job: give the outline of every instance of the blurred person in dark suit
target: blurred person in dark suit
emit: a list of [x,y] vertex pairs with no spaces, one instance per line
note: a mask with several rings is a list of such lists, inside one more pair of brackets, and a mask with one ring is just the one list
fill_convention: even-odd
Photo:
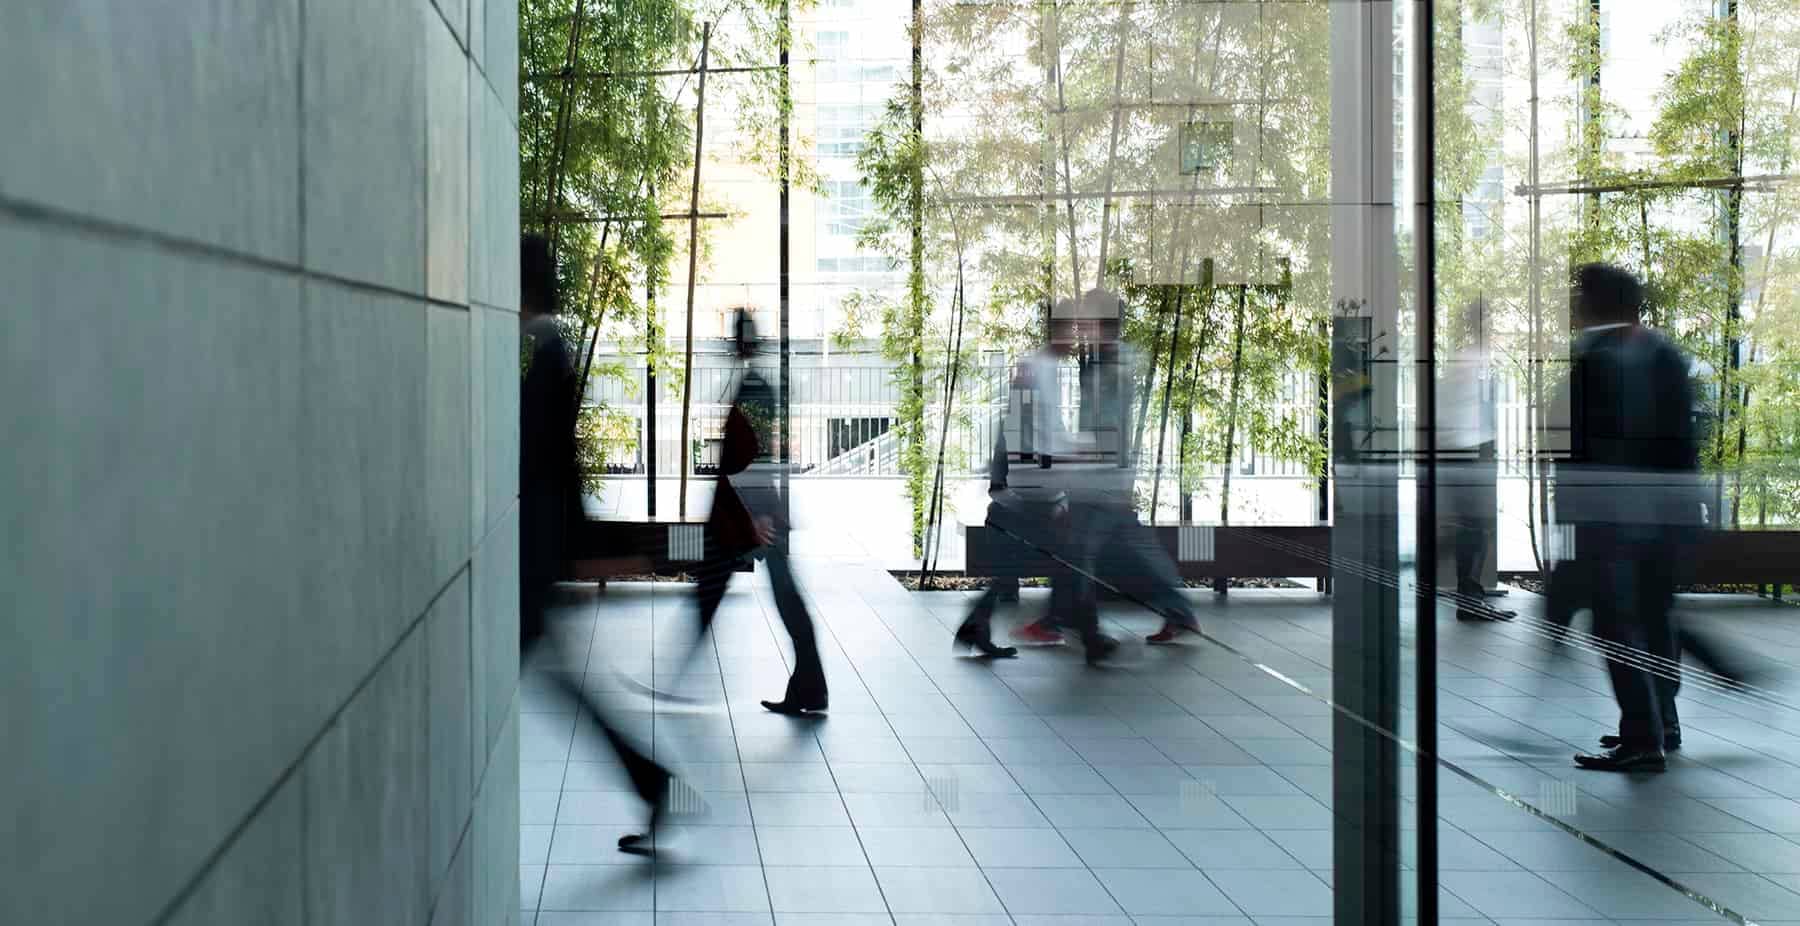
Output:
[[[1577,615],[1591,607],[1592,581],[1585,571],[1586,563],[1566,557],[1552,566],[1545,592],[1545,619],[1553,636],[1553,643],[1559,646],[1580,639],[1570,629]],[[1712,635],[1693,628],[1678,613],[1670,612],[1677,647],[1684,660],[1690,657],[1725,684],[1744,687],[1754,683],[1755,671],[1732,647]],[[1697,395],[1690,416],[1693,423],[1692,436],[1697,445],[1704,441],[1712,415]],[[1681,741],[1677,727],[1672,736],[1665,736],[1665,750],[1679,750]],[[1611,735],[1600,738],[1603,745],[1617,746],[1617,736]],[[1697,494],[1693,503],[1697,508],[1702,502]],[[1689,377],[1694,378],[1694,364],[1690,364]]]
[[[706,527],[706,558],[695,570],[696,633],[677,677],[686,673],[712,624],[733,576],[746,557],[760,559],[767,570],[777,610],[794,648],[795,665],[781,700],[760,701],[767,711],[791,715],[808,715],[828,709],[828,690],[810,614],[797,585],[788,556],[789,525],[783,516],[779,467],[786,465],[776,460],[776,392],[751,360],[755,352],[756,332],[751,316],[740,308],[731,320],[735,347],[742,370],[725,423],[717,485]],[[681,700],[678,696],[655,692],[660,699]]]
[[1122,339],[1123,302],[1109,290],[1092,289],[1079,300],[1061,300],[1052,308],[1052,353],[1077,356],[1080,369],[1079,403],[1073,429],[1064,427],[1060,410],[1041,403],[1037,413],[1045,420],[1036,437],[1037,466],[1008,474],[1015,489],[1058,494],[1067,496],[1069,541],[1066,549],[1073,566],[1068,624],[1079,631],[1090,664],[1105,664],[1115,656],[1120,643],[1100,632],[1098,599],[1102,586],[1113,588],[1164,618],[1160,630],[1146,637],[1146,644],[1164,645],[1199,632],[1199,624],[1170,555],[1137,517],[1133,490],[1136,472],[1129,441],[1134,383],[1141,380],[1135,356]]
[[[1666,748],[1679,743],[1680,727],[1674,699],[1678,685],[1676,632],[1670,615],[1679,550],[1700,524],[1697,489],[1698,449],[1691,411],[1695,402],[1688,357],[1667,337],[1638,323],[1644,290],[1630,272],[1606,264],[1586,264],[1575,270],[1572,307],[1581,331],[1573,347],[1569,389],[1573,449],[1567,479],[1559,474],[1558,507],[1576,527],[1575,573],[1586,583],[1597,636],[1617,648],[1605,660],[1621,715],[1617,735],[1602,741],[1603,751],[1575,757],[1580,768],[1615,771],[1661,771],[1665,766]],[[1654,672],[1625,661],[1633,656],[1662,660]]]
[[[548,627],[548,611],[555,581],[565,575],[570,553],[569,539],[583,515],[575,428],[580,404],[572,355],[555,315],[558,310],[557,273],[547,239],[528,234],[521,240],[521,336],[529,355],[520,395],[520,649],[523,662],[559,646],[557,635]],[[655,829],[665,813],[673,775],[626,739],[596,701],[562,663],[551,658],[549,674],[563,693],[588,714],[619,758],[633,788],[649,809],[649,823],[644,832],[626,835],[619,840],[620,850],[648,855]]]

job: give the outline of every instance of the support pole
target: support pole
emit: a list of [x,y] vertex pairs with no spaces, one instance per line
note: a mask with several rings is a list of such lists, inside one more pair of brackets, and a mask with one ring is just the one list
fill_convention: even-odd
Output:
[[1399,722],[1401,661],[1398,592],[1380,579],[1398,565],[1397,401],[1398,243],[1395,230],[1394,6],[1385,0],[1344,0],[1330,3],[1331,185],[1331,289],[1333,309],[1333,450],[1336,478],[1331,543],[1333,558],[1332,638],[1333,698],[1357,719],[1337,713],[1332,729],[1334,905],[1335,926],[1397,926],[1401,921],[1401,774],[1397,743],[1367,725],[1395,731]]
[[779,312],[779,433],[781,467],[779,471],[780,509],[783,524],[791,524],[791,472],[794,466],[791,409],[791,376],[790,297],[791,251],[790,224],[791,178],[790,119],[791,95],[789,62],[791,41],[790,0],[782,0],[780,11],[778,160],[779,174],[778,294]]
[[653,521],[657,513],[658,444],[657,439],[657,393],[656,354],[658,331],[656,323],[655,292],[650,273],[646,269],[645,304],[646,350],[645,385],[645,439],[647,446],[645,459],[647,516]]
[[1435,47],[1435,5],[1433,0],[1421,0],[1415,12],[1416,69],[1414,87],[1416,212],[1414,225],[1416,342],[1414,376],[1417,416],[1415,474],[1415,735],[1420,757],[1415,763],[1417,839],[1414,867],[1418,875],[1416,907],[1419,923],[1438,923],[1438,769],[1437,704],[1437,479],[1435,359],[1436,342]]

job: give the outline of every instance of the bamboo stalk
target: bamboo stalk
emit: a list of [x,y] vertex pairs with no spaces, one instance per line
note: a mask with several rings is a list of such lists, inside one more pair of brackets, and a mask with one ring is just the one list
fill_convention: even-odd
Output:
[[[688,478],[692,463],[689,443],[691,398],[693,375],[693,337],[698,248],[698,218],[690,218],[689,260],[687,277],[682,406],[679,452],[680,466],[678,516],[685,518],[687,511],[687,496]],[[695,146],[689,214],[697,217],[699,208],[704,122],[704,107],[711,24],[706,22],[703,26],[702,45],[698,71],[695,136]]]
[[1239,407],[1241,380],[1245,315],[1248,287],[1240,286],[1235,325],[1234,350],[1225,446],[1225,460],[1221,498],[1221,525],[1229,525],[1229,501]]

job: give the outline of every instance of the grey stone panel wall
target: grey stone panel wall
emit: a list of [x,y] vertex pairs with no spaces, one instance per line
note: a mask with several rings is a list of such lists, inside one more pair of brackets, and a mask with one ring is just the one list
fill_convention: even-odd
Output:
[[518,920],[516,0],[21,1],[0,36],[0,386],[0,590],[0,727],[6,738],[0,780],[0,922],[76,924],[503,924]]

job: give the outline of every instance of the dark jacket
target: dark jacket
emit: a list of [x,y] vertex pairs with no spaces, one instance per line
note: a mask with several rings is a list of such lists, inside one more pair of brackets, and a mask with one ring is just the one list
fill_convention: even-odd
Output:
[[554,318],[542,316],[526,324],[520,334],[530,355],[521,386],[519,413],[520,575],[528,597],[547,588],[562,575],[569,554],[568,541],[574,521],[580,518],[580,478],[577,452],[576,423],[579,407],[577,378],[570,350]]
[[1574,344],[1570,384],[1571,456],[1568,478],[1559,478],[1558,513],[1577,523],[1650,526],[1666,531],[1696,527],[1700,520],[1698,443],[1692,414],[1694,395],[1687,355],[1668,338],[1651,329],[1634,325],[1586,331]]
[[749,552],[757,546],[753,522],[756,517],[769,517],[773,523],[780,520],[780,503],[774,463],[776,400],[775,392],[756,370],[748,368],[736,391],[726,420],[720,460],[720,474],[707,524],[722,551],[732,554]]

